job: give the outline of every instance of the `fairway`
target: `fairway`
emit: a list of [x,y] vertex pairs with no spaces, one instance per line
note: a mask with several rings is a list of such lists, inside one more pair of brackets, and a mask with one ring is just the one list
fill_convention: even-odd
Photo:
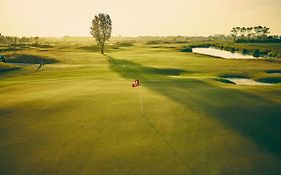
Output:
[[[78,48],[54,48],[44,51],[35,48],[20,51],[16,54],[27,54],[55,59],[57,63],[47,64],[36,73],[37,65],[25,65],[19,70],[1,73],[0,90],[1,97],[0,108],[0,174],[50,174],[145,175],[161,175],[234,174],[281,174],[281,121],[281,83],[268,86],[247,86],[231,84],[215,81],[219,77],[228,74],[242,75],[254,79],[262,77],[272,77],[265,71],[281,69],[281,63],[262,60],[227,60],[187,53],[180,53],[177,49],[163,45],[151,45],[139,44],[131,47],[122,47],[118,49],[109,49],[106,55]],[[138,88],[131,88],[131,82],[137,78],[142,83]],[[142,103],[142,113],[140,103]]]

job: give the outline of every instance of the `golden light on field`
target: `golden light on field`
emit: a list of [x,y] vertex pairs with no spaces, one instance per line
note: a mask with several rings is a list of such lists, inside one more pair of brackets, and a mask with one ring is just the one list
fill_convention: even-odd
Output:
[[77,36],[90,36],[89,32],[89,28],[91,21],[95,14],[102,12],[107,13],[111,16],[113,23],[113,35],[131,36],[146,35],[203,35],[203,36],[221,33],[228,34],[231,28],[235,26],[246,26],[264,25],[269,26],[272,34],[281,34],[281,25],[280,21],[281,13],[281,0],[177,0],[87,0],[45,0],[0,0],[0,22],[1,26],[0,31],[3,35],[32,36],[62,36],[66,35]]

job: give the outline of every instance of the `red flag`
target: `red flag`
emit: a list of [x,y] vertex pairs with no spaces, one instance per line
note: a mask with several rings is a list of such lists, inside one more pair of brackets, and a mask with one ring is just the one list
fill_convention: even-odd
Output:
[[132,84],[132,86],[133,88],[139,86],[140,85],[140,81],[138,80],[134,80]]

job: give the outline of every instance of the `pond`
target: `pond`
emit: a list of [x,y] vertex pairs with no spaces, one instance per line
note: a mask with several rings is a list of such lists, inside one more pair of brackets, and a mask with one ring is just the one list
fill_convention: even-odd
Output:
[[229,59],[252,59],[257,58],[250,55],[246,55],[239,53],[233,53],[229,51],[222,50],[210,47],[208,48],[193,48],[192,51],[194,53],[202,54],[207,55],[218,57]]

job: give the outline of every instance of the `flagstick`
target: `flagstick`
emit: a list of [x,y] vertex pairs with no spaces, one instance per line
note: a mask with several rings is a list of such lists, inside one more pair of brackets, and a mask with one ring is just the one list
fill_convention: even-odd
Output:
[[143,113],[143,109],[142,98],[141,91],[140,87],[142,86],[138,86],[139,90],[139,95],[140,105],[140,109],[141,113]]

